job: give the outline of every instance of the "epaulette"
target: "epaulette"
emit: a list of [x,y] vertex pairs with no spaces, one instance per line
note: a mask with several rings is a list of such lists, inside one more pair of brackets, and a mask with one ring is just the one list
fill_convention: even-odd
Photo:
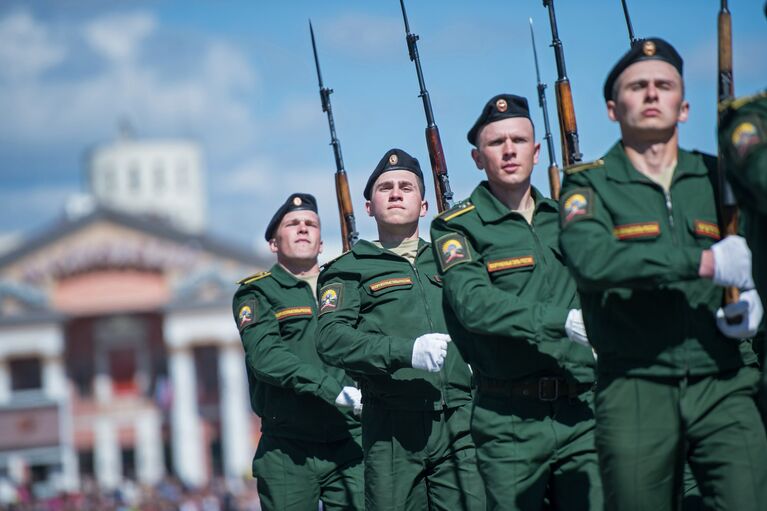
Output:
[[341,258],[351,251],[352,250],[348,250],[343,252],[339,255],[327,261],[321,265],[320,266],[320,271],[322,271],[333,264],[333,263]]
[[242,285],[249,284],[253,282],[258,281],[272,274],[268,271],[262,271],[264,272],[259,272],[244,278],[237,282],[237,284]]
[[566,175],[572,175],[583,171],[601,167],[605,164],[603,159],[598,159],[590,162],[578,163],[567,166],[563,170]]
[[446,222],[451,220],[459,216],[472,211],[475,207],[469,198],[455,205],[451,208],[437,215],[437,218],[439,218]]
[[720,113],[727,111],[735,111],[744,106],[757,100],[762,99],[767,97],[767,90],[757,93],[757,94],[740,98],[728,99],[719,103],[718,109]]

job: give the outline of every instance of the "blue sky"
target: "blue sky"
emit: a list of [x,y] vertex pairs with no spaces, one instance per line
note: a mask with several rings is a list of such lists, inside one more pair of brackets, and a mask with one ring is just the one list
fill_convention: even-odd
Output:
[[[326,122],[320,104],[308,30],[308,18],[314,23],[325,84],[335,90],[332,101],[361,236],[375,238],[374,223],[365,214],[361,193],[368,175],[386,149],[400,147],[414,154],[429,171],[424,134],[425,121],[413,64],[409,62],[398,0],[306,0],[296,1],[106,0],[30,1],[5,0],[0,7],[0,228],[1,235],[29,235],[51,223],[60,213],[67,197],[84,189],[83,155],[89,147],[115,138],[118,119],[129,118],[140,137],[194,138],[202,143],[206,157],[210,232],[240,244],[263,249],[262,232],[272,213],[288,194],[299,190],[318,196],[329,258],[340,251],[340,240],[333,186],[334,163]],[[465,135],[488,98],[502,91],[528,96],[540,135],[543,121],[535,97],[535,78],[527,24],[533,16],[543,79],[546,83],[553,127],[557,125],[552,83],[556,77],[547,14],[540,0],[407,2],[411,28],[418,35],[424,73],[445,150],[451,184],[457,198],[466,197],[483,175],[472,164]],[[618,139],[617,127],[608,121],[600,91],[605,75],[629,44],[619,0],[582,1],[557,0],[556,7],[585,160],[598,158]],[[685,76],[692,117],[681,131],[682,146],[715,152],[716,22],[719,1],[629,1],[636,35],[664,37],[674,44],[685,59]],[[732,1],[736,94],[745,95],[763,89],[767,75],[767,27],[760,0]],[[532,182],[547,191],[545,152]]]

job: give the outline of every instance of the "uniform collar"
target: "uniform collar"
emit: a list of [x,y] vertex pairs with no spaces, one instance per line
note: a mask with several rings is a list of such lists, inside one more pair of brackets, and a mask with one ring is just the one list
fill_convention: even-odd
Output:
[[[470,198],[481,220],[486,223],[492,223],[500,220],[512,214],[512,211],[493,195],[489,188],[489,181],[482,181],[473,191]],[[549,209],[553,211],[557,210],[556,202],[543,196],[536,188],[531,186],[531,194],[535,203],[534,217],[540,209]],[[520,213],[515,213],[515,218]]]
[[[649,183],[654,184],[654,182],[636,169],[627,157],[622,141],[617,141],[604,157],[607,178],[614,181],[623,182],[632,182]],[[694,155],[682,149],[678,149],[677,158],[677,163],[672,182],[676,181],[681,175],[706,175],[708,171],[705,166],[695,161]]]
[[[352,250],[356,255],[367,256],[379,256],[383,254],[397,255],[385,249],[380,248],[371,242],[366,240],[360,240],[353,246]],[[417,258],[427,248],[428,248],[430,244],[419,237],[419,240],[417,254]]]
[[294,287],[298,285],[304,281],[299,279],[292,274],[284,268],[278,263],[275,263],[270,270],[271,275],[278,283],[284,287]]

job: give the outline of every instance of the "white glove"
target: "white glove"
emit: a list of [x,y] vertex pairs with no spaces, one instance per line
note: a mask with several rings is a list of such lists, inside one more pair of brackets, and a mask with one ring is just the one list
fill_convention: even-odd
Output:
[[362,398],[361,391],[355,387],[351,386],[345,386],[335,400],[336,405],[340,407],[345,407],[352,408],[355,415],[360,415],[362,408]]
[[567,335],[570,340],[584,346],[591,348],[587,335],[582,315],[582,311],[579,309],[571,309],[568,314],[565,325],[565,330]]
[[448,344],[451,340],[449,334],[433,333],[428,333],[417,338],[414,343],[411,364],[413,368],[425,370],[431,372],[439,372],[443,365],[447,354]]
[[[763,316],[763,308],[757,290],[741,291],[739,301],[718,309],[716,315],[717,326],[722,333],[726,336],[735,339],[741,339],[751,337],[755,335],[759,325]],[[741,321],[735,324],[727,324],[727,318],[733,318],[739,316],[743,317]]]
[[751,252],[744,238],[736,235],[730,235],[711,246],[714,257],[714,272],[713,283],[723,287],[731,286],[740,289],[754,289],[754,282],[752,276]]

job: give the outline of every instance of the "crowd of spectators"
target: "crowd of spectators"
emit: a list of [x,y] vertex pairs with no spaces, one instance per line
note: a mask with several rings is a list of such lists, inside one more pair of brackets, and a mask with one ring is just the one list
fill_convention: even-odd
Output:
[[53,492],[37,491],[34,487],[13,485],[6,480],[0,485],[0,510],[17,511],[260,511],[255,480],[247,479],[232,481],[216,479],[206,486],[195,488],[186,487],[176,479],[168,478],[153,486],[140,485],[131,481],[125,481],[119,488],[112,490],[101,489],[92,479],[84,480],[79,492]]

